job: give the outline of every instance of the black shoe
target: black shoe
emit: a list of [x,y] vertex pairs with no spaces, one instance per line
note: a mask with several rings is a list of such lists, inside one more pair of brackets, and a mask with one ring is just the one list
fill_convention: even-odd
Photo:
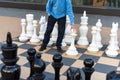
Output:
[[38,50],[41,51],[42,51],[46,49],[46,47],[44,46],[40,46],[42,47]]
[[61,47],[57,47],[57,51],[61,53],[63,53],[63,51]]

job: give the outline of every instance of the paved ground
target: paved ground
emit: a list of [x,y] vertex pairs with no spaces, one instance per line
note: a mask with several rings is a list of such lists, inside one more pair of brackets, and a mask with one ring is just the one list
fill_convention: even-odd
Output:
[[[1,16],[5,16],[14,17],[21,18],[25,18],[25,15],[29,13],[30,13],[34,14],[35,18],[35,19],[39,19],[41,15],[43,15],[47,16],[46,12],[45,11],[35,10],[22,9],[10,8],[4,8],[0,7],[0,12],[1,10],[0,15]],[[120,23],[119,20],[120,22],[120,17],[118,16],[110,16],[96,15],[88,14],[86,10],[87,15],[89,19],[88,24],[91,25],[95,25],[98,19],[102,19],[101,20],[103,24],[103,26],[111,27],[111,25],[113,21],[116,22]],[[80,23],[80,17],[83,15],[81,14],[75,14],[75,23],[78,24]]]

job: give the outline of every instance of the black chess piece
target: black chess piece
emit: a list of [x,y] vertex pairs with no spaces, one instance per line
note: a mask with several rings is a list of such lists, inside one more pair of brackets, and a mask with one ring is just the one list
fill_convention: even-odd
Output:
[[43,74],[43,70],[44,71],[46,67],[45,63],[41,58],[41,54],[39,53],[37,53],[35,59],[33,67],[34,73],[32,76],[31,80],[44,80],[45,79],[45,75]]
[[111,72],[107,73],[106,80],[120,80],[120,71],[109,71]]
[[3,67],[1,69],[2,80],[19,80],[20,78],[20,74],[21,70],[20,66],[16,64],[19,59],[17,56],[17,50],[18,46],[16,44],[12,44],[12,39],[11,34],[9,31],[7,34],[7,38],[6,43],[8,44],[3,44],[1,48],[2,50],[2,52],[3,58],[1,59],[5,65],[3,65]]
[[61,63],[62,59],[62,56],[60,54],[56,54],[53,56],[53,60],[52,65],[54,69],[55,73],[55,77],[54,80],[61,80],[59,78],[60,74],[60,70],[63,65],[62,61]]
[[34,74],[33,67],[35,58],[36,50],[33,48],[29,48],[27,51],[27,52],[29,56],[27,58],[30,64],[30,74],[28,78],[28,79]]
[[92,68],[94,64],[94,61],[92,59],[88,58],[84,60],[84,65],[86,66],[82,68],[82,69],[85,74],[85,80],[91,80],[91,76],[92,74],[95,70],[96,69]]
[[70,67],[67,71],[67,80],[82,80],[81,73],[79,69],[73,69]]

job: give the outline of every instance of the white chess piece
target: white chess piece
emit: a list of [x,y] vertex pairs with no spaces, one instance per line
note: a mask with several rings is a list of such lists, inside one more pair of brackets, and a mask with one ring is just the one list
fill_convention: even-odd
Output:
[[41,16],[41,18],[39,22],[40,26],[39,36],[40,40],[43,40],[44,38],[45,30],[46,32],[47,25],[46,21],[45,16]]
[[102,25],[101,20],[102,19],[98,19],[98,22],[96,24],[97,29],[96,38],[96,42],[97,46],[99,49],[103,47],[103,46],[101,42],[102,38],[101,40],[101,34],[100,33]]
[[116,36],[115,38],[115,42],[116,46],[115,45],[116,50],[119,50],[118,41],[118,32],[117,34],[118,30],[118,23],[117,21],[114,27]]
[[71,35],[72,36],[71,40],[71,44],[67,51],[66,52],[67,55],[77,56],[78,54],[78,52],[74,44],[75,44],[75,38],[77,35],[74,31],[70,31],[72,32]]
[[[118,23],[113,22],[112,25],[111,33],[114,33],[115,35],[115,40],[114,38],[115,42],[115,49],[118,50],[119,50],[118,41],[117,37],[118,38],[117,34],[118,28]],[[107,48],[109,49],[110,45],[109,44]],[[111,43],[111,40],[108,42]]]
[[80,22],[81,25],[79,29],[80,31],[80,37],[78,41],[77,42],[78,46],[79,45],[87,46],[89,43],[87,38],[88,28],[87,23],[88,25],[88,17],[86,15],[86,11],[84,11],[83,16],[81,18],[81,24]]
[[71,28],[69,16],[67,14],[66,21],[66,25],[65,34],[64,41],[68,44],[72,43],[71,42],[72,35],[71,37],[70,33],[71,35]]
[[93,26],[92,29],[92,41],[88,48],[86,49],[91,52],[95,52],[99,51],[99,50],[96,44],[96,30],[97,30],[96,26]]
[[28,36],[27,38],[25,31],[26,21],[25,19],[21,19],[22,32],[20,35],[19,40],[19,41],[24,42],[28,40]]
[[26,18],[27,22],[26,32],[28,37],[31,38],[33,34],[33,25],[32,24],[34,16],[33,14],[26,14]]
[[30,40],[30,42],[32,42],[36,43],[40,42],[39,36],[38,38],[36,31],[37,25],[37,20],[33,20],[33,24],[34,30],[32,37]]
[[109,43],[109,46],[107,50],[106,51],[106,55],[110,57],[115,57],[119,54],[118,53],[115,47],[116,46],[115,41],[116,34],[115,31],[111,31],[110,38],[111,36],[110,40],[111,39]]

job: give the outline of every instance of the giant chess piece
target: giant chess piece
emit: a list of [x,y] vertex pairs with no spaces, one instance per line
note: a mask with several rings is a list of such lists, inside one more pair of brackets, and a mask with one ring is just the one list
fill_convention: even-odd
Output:
[[[118,23],[114,23],[113,21],[112,25],[112,29],[110,30],[115,32],[113,33],[116,34],[115,39],[115,49],[118,50],[119,50],[118,41],[118,32],[117,34],[118,30]],[[111,42],[111,41],[110,40],[110,42]],[[109,46],[108,47],[109,49]]]
[[26,31],[28,37],[31,38],[33,34],[33,27],[32,23],[34,18],[34,15],[32,14],[26,14],[26,18],[27,22]]
[[22,32],[20,35],[19,40],[19,41],[24,42],[28,41],[28,38],[25,31],[26,21],[25,19],[21,19]]
[[33,25],[34,29],[32,37],[30,40],[30,42],[36,43],[40,42],[40,40],[38,36],[37,35],[36,28],[37,30],[37,20],[33,20]]
[[120,80],[120,71],[109,71],[111,72],[107,73],[106,80]]
[[[45,79],[45,75],[43,73],[44,69],[45,71],[46,66],[44,61],[42,60],[41,59],[41,55],[42,54],[38,53],[35,52],[37,51],[33,48],[33,50],[31,47],[29,55],[34,58],[33,62],[32,63],[32,70],[33,72],[27,80],[44,80]],[[35,55],[35,57],[33,56]],[[35,54],[37,55],[34,54],[37,53]]]
[[[44,80],[45,79],[45,75],[43,74],[43,70],[44,71],[46,67],[45,63],[41,58],[41,54],[39,53],[37,53],[36,56],[33,67],[34,73],[32,77],[32,80]],[[36,65],[37,65],[37,66],[36,67]]]
[[28,78],[28,80],[31,78],[34,73],[33,68],[35,58],[36,50],[33,48],[29,48],[27,51],[28,56],[27,59],[29,61],[30,67],[30,74]]
[[79,69],[74,69],[74,70],[71,68],[70,67],[67,71],[67,80],[82,80],[82,78],[81,73]]
[[99,48],[97,47],[96,40],[96,35],[97,31],[96,33],[97,28],[94,26],[92,28],[92,41],[88,48],[86,49],[91,52],[95,52],[95,53],[99,51]]
[[88,17],[86,15],[86,11],[84,11],[83,16],[81,18],[81,24],[80,22],[81,25],[79,29],[80,31],[80,37],[77,43],[78,45],[87,46],[89,43],[87,38],[88,28],[87,23],[88,25]]
[[94,64],[94,61],[92,59],[88,58],[84,60],[84,65],[86,66],[82,68],[82,69],[85,74],[85,80],[91,80],[91,76],[92,74],[95,70],[96,69],[92,68]]
[[60,74],[60,70],[63,65],[62,61],[61,63],[62,59],[62,56],[59,54],[55,54],[53,57],[53,61],[52,65],[54,69],[55,73],[55,77],[54,80],[61,80],[59,78]]
[[71,34],[71,28],[69,16],[67,14],[66,19],[66,25],[65,34],[64,41],[68,44],[72,43],[71,42],[72,35],[71,37],[70,32]]
[[98,19],[98,22],[96,24],[97,29],[96,32],[97,30],[96,37],[96,42],[97,46],[99,49],[103,47],[102,43],[101,42],[102,38],[101,37],[101,33],[100,35],[102,25],[101,20],[102,19]]
[[106,53],[107,56],[111,57],[115,57],[119,54],[118,53],[115,46],[116,46],[115,39],[116,39],[116,35],[117,35],[115,30],[113,29],[112,28],[110,36],[110,40],[108,48],[105,53]]
[[44,38],[44,36],[47,26],[46,22],[47,24],[45,17],[46,16],[41,16],[40,21],[39,20],[40,27],[39,36],[40,40],[43,40]]
[[71,40],[72,41],[70,46],[66,52],[67,55],[77,56],[78,54],[78,52],[75,46],[75,37],[77,36],[76,32],[75,32],[71,30],[72,33],[71,34],[72,37]]
[[20,74],[21,70],[19,65],[16,64],[19,59],[17,56],[17,50],[18,46],[16,44],[12,44],[12,39],[11,34],[9,31],[7,34],[7,38],[6,43],[8,44],[3,44],[1,48],[2,50],[2,52],[3,58],[1,59],[5,65],[3,65],[3,67],[1,69],[2,80],[19,80],[20,78]]

